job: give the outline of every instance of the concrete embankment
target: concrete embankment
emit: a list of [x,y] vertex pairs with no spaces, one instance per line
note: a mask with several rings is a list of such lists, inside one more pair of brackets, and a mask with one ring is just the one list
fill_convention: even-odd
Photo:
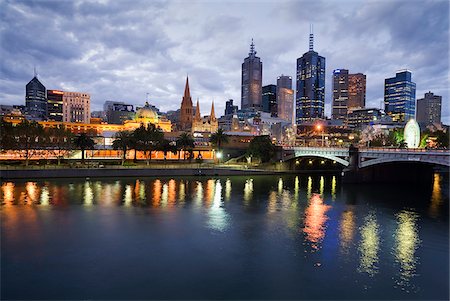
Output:
[[66,169],[6,169],[0,170],[0,179],[4,180],[9,179],[27,179],[50,178],[84,178],[88,177],[92,178],[101,177],[122,177],[165,176],[207,176],[250,175],[260,175],[275,174],[280,172],[249,169],[247,170],[242,169],[206,168],[197,169],[187,168],[172,169],[152,168],[68,168]]

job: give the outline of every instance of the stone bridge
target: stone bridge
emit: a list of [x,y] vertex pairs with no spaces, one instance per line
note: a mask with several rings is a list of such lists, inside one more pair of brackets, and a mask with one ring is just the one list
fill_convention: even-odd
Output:
[[315,157],[327,159],[335,161],[346,167],[353,164],[358,168],[363,168],[375,165],[394,162],[419,162],[450,167],[450,150],[404,149],[380,148],[363,148],[355,149],[352,153],[349,148],[308,147],[283,147],[282,160],[287,161],[303,157]]

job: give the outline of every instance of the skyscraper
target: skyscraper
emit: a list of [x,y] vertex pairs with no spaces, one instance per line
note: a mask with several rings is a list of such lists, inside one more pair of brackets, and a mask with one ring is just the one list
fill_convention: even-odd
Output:
[[179,124],[179,128],[182,130],[187,130],[191,128],[192,127],[193,115],[193,105],[192,100],[190,94],[189,83],[188,78],[187,76],[185,86],[184,95],[182,99],[181,107]]
[[384,95],[385,111],[392,119],[394,122],[405,123],[410,119],[415,117],[415,100],[416,84],[411,81],[411,72],[407,70],[403,70],[397,72],[395,77],[385,79],[385,91]]
[[90,123],[90,95],[86,93],[80,92],[69,92],[63,91],[63,122],[69,122]]
[[430,91],[427,93],[425,93],[424,98],[418,99],[417,102],[417,111],[416,118],[418,123],[425,126],[432,124],[441,124],[441,114],[442,100],[442,96],[435,95]]
[[348,88],[349,90],[349,74],[347,69],[337,69],[333,71],[333,84],[332,89],[333,89],[332,112],[332,119],[337,119],[346,120],[347,116],[347,109],[349,97]]
[[277,86],[272,84],[271,85],[267,85],[262,87],[262,111],[266,112],[271,113],[272,116],[277,116]]
[[292,90],[292,77],[290,76],[282,75],[277,78],[277,116],[290,122],[292,122],[293,118],[294,104],[293,106],[294,100],[294,90]]
[[250,47],[250,51],[248,57],[245,58],[242,65],[241,96],[241,109],[246,109],[253,108],[257,110],[262,110],[262,63],[259,57],[257,57],[253,41],[253,38]]
[[225,115],[231,115],[235,114],[238,110],[238,106],[233,105],[233,99],[228,99],[230,100],[226,101],[225,108]]
[[305,53],[302,57],[297,59],[297,65],[296,108],[296,122],[297,124],[318,119],[324,119],[325,95],[325,58],[318,55],[318,53],[313,50],[313,34],[311,30],[309,41],[309,51]]
[[63,122],[63,96],[64,92],[63,91],[55,90],[47,90],[47,112],[48,120],[57,121],[61,122],[62,120]]
[[26,102],[26,106],[28,113],[34,118],[41,120],[45,120],[47,117],[47,108],[46,89],[44,85],[39,81],[36,73],[33,78],[26,86],[26,94],[25,98]]
[[349,110],[356,109],[365,108],[366,92],[366,75],[359,73],[354,74],[349,74],[348,79],[348,104],[347,106]]

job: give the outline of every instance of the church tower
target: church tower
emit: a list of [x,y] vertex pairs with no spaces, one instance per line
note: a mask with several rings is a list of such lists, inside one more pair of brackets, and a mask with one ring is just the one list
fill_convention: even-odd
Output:
[[193,115],[193,107],[192,100],[190,94],[189,83],[188,78],[187,76],[185,88],[184,95],[182,99],[180,114],[179,124],[179,128],[182,130],[187,130],[191,128],[192,127]]
[[211,122],[215,122],[216,120],[214,106],[214,100],[212,103],[210,116],[210,120]]

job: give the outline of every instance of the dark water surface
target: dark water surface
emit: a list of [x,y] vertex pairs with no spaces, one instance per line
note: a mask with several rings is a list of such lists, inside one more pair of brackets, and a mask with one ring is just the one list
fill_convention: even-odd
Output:
[[60,180],[2,182],[1,231],[1,299],[319,299],[449,299],[449,214],[448,177],[436,174],[432,183],[420,185],[343,185],[336,176],[273,176],[197,178],[165,178]]

